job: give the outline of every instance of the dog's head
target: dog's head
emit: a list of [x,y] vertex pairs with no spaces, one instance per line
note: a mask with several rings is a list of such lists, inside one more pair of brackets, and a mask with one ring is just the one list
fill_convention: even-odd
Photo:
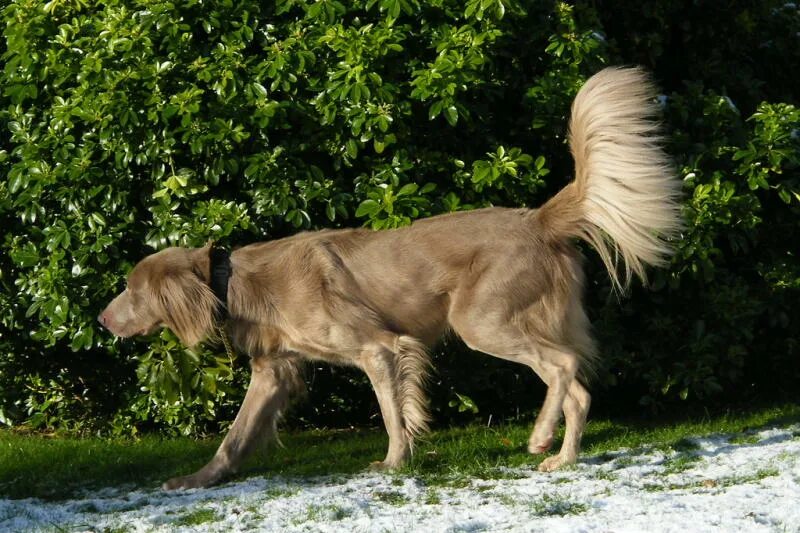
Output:
[[218,301],[208,284],[210,273],[210,245],[199,249],[169,248],[149,256],[138,263],[129,274],[126,289],[114,299],[98,317],[99,322],[115,335],[125,338],[153,333],[160,327],[168,327],[189,347],[196,345],[213,331]]

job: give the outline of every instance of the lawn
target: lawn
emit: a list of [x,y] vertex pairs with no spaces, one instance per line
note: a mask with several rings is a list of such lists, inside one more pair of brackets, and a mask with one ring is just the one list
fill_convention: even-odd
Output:
[[[150,491],[171,476],[191,473],[212,457],[220,439],[201,440],[147,436],[136,439],[82,438],[2,430],[0,434],[0,498],[16,499],[34,497],[53,501],[76,497],[108,487]],[[459,487],[478,479],[486,480],[518,475],[513,468],[536,465],[544,456],[531,456],[525,451],[530,424],[510,424],[490,427],[473,426],[435,431],[421,442],[411,464],[396,475],[398,479],[417,479],[429,486]],[[732,412],[695,419],[663,421],[651,420],[590,420],[583,441],[583,456],[603,460],[605,455],[620,449],[647,449],[680,451],[695,446],[688,438],[719,434],[735,435],[733,442],[746,443],[755,430],[775,426],[785,427],[800,422],[800,405],[786,405],[741,412]],[[285,447],[272,446],[249,461],[234,481],[256,476],[295,479],[354,474],[363,471],[370,461],[382,458],[388,440],[382,429],[288,432],[280,436]],[[684,469],[679,460],[671,468]]]

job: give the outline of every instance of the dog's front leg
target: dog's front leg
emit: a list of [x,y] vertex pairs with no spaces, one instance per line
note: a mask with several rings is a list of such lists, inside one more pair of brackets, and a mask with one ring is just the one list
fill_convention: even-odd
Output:
[[168,490],[207,487],[234,473],[245,458],[265,436],[273,436],[279,414],[288,402],[291,391],[301,382],[300,373],[294,361],[254,359],[251,366],[252,370],[250,383],[243,403],[228,433],[211,461],[194,474],[173,478],[163,484],[163,489]]

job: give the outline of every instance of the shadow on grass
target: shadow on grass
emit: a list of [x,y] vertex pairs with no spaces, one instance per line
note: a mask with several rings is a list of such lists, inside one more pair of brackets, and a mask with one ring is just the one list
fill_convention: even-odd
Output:
[[156,486],[166,476],[179,473],[185,468],[200,467],[213,451],[218,441],[163,440],[156,437],[146,437],[136,441],[123,439],[86,439],[22,435],[0,431],[0,495],[13,498],[36,497],[46,499],[58,499],[79,495],[84,489],[93,490],[105,487],[122,486],[141,488]]
[[350,474],[364,471],[371,462],[383,459],[388,445],[388,437],[382,429],[352,429],[337,431],[325,430],[321,431],[291,432],[280,436],[283,446],[272,444],[245,462],[237,478],[241,478],[254,475],[280,475],[286,477],[308,477]]
[[[0,431],[0,497],[23,498],[62,499],[81,496],[86,492],[111,487],[129,489],[155,489],[171,477],[193,473],[211,459],[222,438],[199,440],[187,438],[162,439],[154,436],[146,436],[138,440],[56,437]],[[269,445],[249,459],[232,480],[257,475],[293,477],[312,477],[325,475],[350,474],[364,470],[370,461],[383,458],[387,439],[383,433],[373,429],[342,432],[315,431],[282,435],[285,446]]]
[[715,433],[739,433],[800,423],[800,405],[790,404],[778,407],[754,408],[750,410],[726,411],[711,414],[707,413],[697,416],[666,416],[655,419],[643,419],[639,418],[613,421],[608,420],[590,421],[582,441],[583,449],[588,454],[594,455],[621,448],[632,448],[644,446],[653,446],[681,451],[687,447],[695,447],[687,438]]
[[[0,497],[21,498],[65,499],[103,488],[130,489],[156,489],[166,479],[195,472],[212,457],[222,438],[195,440],[187,438],[163,439],[148,435],[138,440],[56,437],[0,431]],[[409,466],[398,473],[428,480],[465,479],[469,477],[493,478],[506,476],[499,467],[537,466],[544,456],[530,456],[526,450],[531,423],[519,423],[494,427],[473,426],[440,430],[422,439]],[[276,476],[307,479],[322,476],[347,475],[365,471],[370,462],[383,459],[389,439],[381,428],[361,430],[290,432],[282,435],[285,447],[271,445],[246,462],[233,481],[252,476]],[[717,433],[737,433],[800,422],[800,406],[790,405],[742,413],[733,412],[687,420],[668,420],[590,421],[583,442],[584,456],[600,456],[612,450],[645,446],[667,447],[678,450],[688,445],[687,437]],[[560,438],[555,444],[554,451],[561,445]]]

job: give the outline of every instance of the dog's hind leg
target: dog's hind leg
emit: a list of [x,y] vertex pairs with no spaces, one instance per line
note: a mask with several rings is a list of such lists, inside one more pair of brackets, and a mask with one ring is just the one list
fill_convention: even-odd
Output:
[[304,384],[296,361],[284,359],[273,360],[267,359],[253,359],[251,381],[242,405],[230,429],[215,455],[210,462],[194,474],[170,479],[163,485],[163,489],[168,490],[206,487],[214,484],[236,471],[246,456],[266,437],[274,436],[276,424],[282,410],[288,403],[291,393]]
[[[589,321],[584,311],[579,298],[573,297],[568,305],[566,317],[563,321],[562,331],[571,348],[566,350],[576,357],[583,373],[581,378],[575,377],[571,380],[563,405],[566,429],[564,438],[560,452],[556,456],[545,459],[538,468],[542,471],[552,471],[562,466],[574,463],[579,452],[581,440],[591,402],[591,396],[580,380],[591,373],[592,364],[596,359],[596,347],[590,333]],[[529,450],[535,454],[537,439],[535,430],[531,440]],[[558,350],[554,344],[551,350]]]
[[518,354],[516,360],[533,368],[548,386],[546,397],[535,423],[534,429],[529,440],[529,451],[534,454],[543,453],[550,449],[569,389],[577,371],[578,358],[568,350],[553,348],[539,345],[536,352]]
[[389,447],[385,460],[371,464],[374,469],[388,469],[397,468],[405,464],[412,452],[415,437],[426,430],[429,418],[427,412],[427,403],[423,388],[429,365],[428,359],[423,345],[411,337],[391,335],[391,341],[366,347],[361,354],[361,366],[367,375],[375,391],[389,438]]
[[493,313],[489,305],[477,305],[461,310],[454,307],[449,318],[451,326],[471,348],[504,359],[524,364],[532,368],[548,387],[545,399],[529,441],[529,451],[534,454],[546,452],[552,445],[554,436],[562,411],[566,413],[567,433],[562,449],[558,456],[548,459],[540,465],[540,470],[549,471],[575,462],[589,404],[589,395],[575,378],[582,358],[573,350],[564,346],[543,343],[533,338],[514,325],[505,320],[492,318],[502,316],[501,312]]
[[570,385],[568,393],[564,401],[563,408],[566,426],[564,439],[561,449],[557,455],[545,459],[539,466],[539,471],[553,471],[563,466],[575,463],[580,447],[581,438],[584,430],[591,401],[591,396],[578,379],[573,379]]
[[546,459],[539,466],[539,471],[551,471],[566,465],[575,463],[580,447],[580,443],[591,401],[590,394],[575,376],[576,372],[570,368],[581,360],[574,351],[568,348],[554,347],[541,347],[541,358],[534,359],[520,358],[520,362],[528,363],[548,386],[548,396],[553,389],[566,383],[566,390],[560,410],[548,411],[548,407],[552,408],[546,399],[538,417],[529,441],[529,451],[534,454],[543,453],[551,447],[555,430],[562,410],[565,417],[565,435],[561,449],[557,455]]

